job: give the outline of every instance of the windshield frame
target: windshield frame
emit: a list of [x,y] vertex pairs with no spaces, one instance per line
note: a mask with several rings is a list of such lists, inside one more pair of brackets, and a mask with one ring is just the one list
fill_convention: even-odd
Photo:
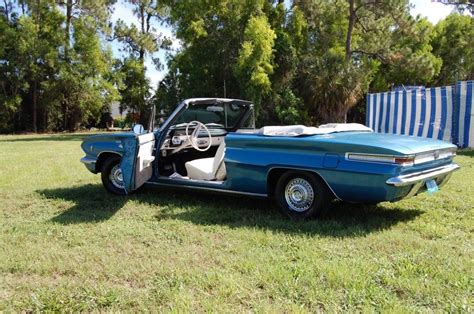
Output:
[[[180,118],[184,113],[184,112],[192,106],[200,104],[205,104],[210,106],[215,105],[219,105],[227,103],[232,104],[232,103],[236,104],[245,108],[245,110],[237,121],[234,126],[230,127],[225,126],[222,128],[229,132],[234,132],[242,127],[243,122],[245,122],[249,117],[252,113],[254,115],[253,111],[254,106],[251,102],[237,99],[213,98],[198,98],[194,99],[188,99],[179,104],[176,108],[171,114],[165,121],[159,129],[159,132],[163,132],[172,127],[174,122]],[[253,127],[255,127],[255,121],[253,118]]]

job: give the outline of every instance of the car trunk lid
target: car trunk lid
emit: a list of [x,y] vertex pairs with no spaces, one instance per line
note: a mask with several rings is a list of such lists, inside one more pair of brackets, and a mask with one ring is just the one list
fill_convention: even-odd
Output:
[[[355,146],[364,147],[364,152],[375,153],[382,153],[379,149],[383,149],[384,153],[389,152],[399,155],[413,155],[425,153],[430,151],[445,150],[455,150],[456,146],[450,143],[438,140],[426,138],[401,135],[365,132],[341,132],[324,136],[328,141]],[[313,136],[316,138],[319,136]]]

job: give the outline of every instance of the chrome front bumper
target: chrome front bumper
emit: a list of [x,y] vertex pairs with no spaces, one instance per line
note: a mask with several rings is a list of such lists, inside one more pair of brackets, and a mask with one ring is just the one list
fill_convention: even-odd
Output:
[[409,174],[399,176],[388,179],[386,182],[388,185],[397,186],[395,187],[405,186],[417,184],[421,185],[428,180],[433,179],[444,176],[447,177],[442,181],[446,181],[453,171],[458,170],[460,167],[456,164],[451,164],[444,166]]
[[88,170],[93,173],[97,173],[96,166],[96,164],[97,160],[92,158],[84,157],[80,159],[81,163],[83,163]]
[[94,164],[96,163],[96,159],[88,158],[89,157],[84,157],[80,159],[81,163],[83,163],[87,165]]

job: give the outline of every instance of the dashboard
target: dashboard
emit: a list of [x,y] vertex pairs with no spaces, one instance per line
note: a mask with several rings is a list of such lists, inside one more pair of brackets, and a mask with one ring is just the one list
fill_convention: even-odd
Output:
[[[187,139],[186,132],[185,128],[176,128],[170,130],[163,143],[160,150],[165,150],[169,154],[173,154],[187,148],[190,148],[191,146]],[[224,129],[208,128],[211,135],[211,146],[218,146],[223,141],[227,131]],[[208,135],[206,131],[200,131],[198,135],[198,147],[207,147],[209,144],[209,139]],[[187,131],[191,134],[195,129],[191,128]]]

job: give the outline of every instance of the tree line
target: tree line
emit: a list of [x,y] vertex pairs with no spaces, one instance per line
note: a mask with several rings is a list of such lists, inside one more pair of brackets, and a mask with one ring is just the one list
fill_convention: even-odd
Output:
[[[316,124],[358,119],[364,110],[364,95],[369,91],[384,91],[399,85],[420,85],[431,86],[451,84],[457,80],[474,79],[474,23],[471,0],[447,1],[465,14],[453,13],[433,26],[426,18],[412,17],[408,0],[132,0],[124,2],[138,23],[128,23],[122,19],[112,23],[112,12],[117,5],[116,0],[4,0],[0,8],[0,132],[43,131],[73,131],[84,127],[103,126],[110,118],[110,106],[115,101],[130,112],[129,120],[145,124],[152,106],[165,113],[173,109],[180,100],[193,97],[222,97],[248,99],[255,103],[258,124]],[[146,75],[145,58],[152,58],[154,67],[161,70],[166,63],[168,72],[157,86],[152,86]],[[165,61],[154,57],[160,49],[169,50],[176,40],[179,44],[178,50],[168,53]],[[159,32],[159,25],[168,25],[173,31],[175,38],[168,38]],[[111,45],[120,45],[124,51],[123,56],[114,56]]]

